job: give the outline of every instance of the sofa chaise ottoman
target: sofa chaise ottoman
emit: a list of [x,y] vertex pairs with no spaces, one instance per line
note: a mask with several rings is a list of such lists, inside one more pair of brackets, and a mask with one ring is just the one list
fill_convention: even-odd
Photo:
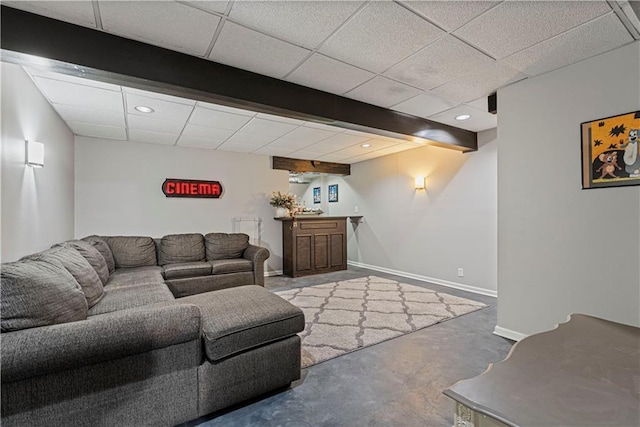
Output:
[[[205,247],[203,261],[201,248],[194,250],[185,243],[201,241],[192,235],[175,235],[166,239],[119,237],[92,237],[62,243],[51,249],[2,266],[1,300],[2,316],[1,352],[2,364],[2,425],[173,425],[185,422],[288,385],[300,377],[300,340],[297,334],[304,329],[304,316],[301,310],[256,284],[256,260],[264,262],[266,249],[247,246],[249,258],[221,258],[252,263],[252,271],[219,270],[214,274],[215,263]],[[218,239],[228,257],[239,252],[235,242],[246,240],[242,235]],[[176,279],[167,278],[167,271],[181,264],[192,274]],[[239,286],[229,279],[219,281],[208,276],[233,274]],[[192,278],[171,289],[168,281]],[[202,268],[202,262],[211,265],[211,272]],[[167,250],[167,243],[176,243],[174,250]],[[189,263],[200,263],[195,270]],[[182,259],[166,257],[181,255]]]

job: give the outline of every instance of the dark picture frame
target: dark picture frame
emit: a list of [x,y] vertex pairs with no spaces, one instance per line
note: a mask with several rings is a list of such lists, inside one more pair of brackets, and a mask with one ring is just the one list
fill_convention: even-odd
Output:
[[338,202],[338,184],[328,185],[328,201],[331,202]]
[[318,204],[321,203],[321,187],[314,187],[313,190],[313,202],[314,204]]
[[586,189],[640,185],[640,110],[581,123],[582,188]]

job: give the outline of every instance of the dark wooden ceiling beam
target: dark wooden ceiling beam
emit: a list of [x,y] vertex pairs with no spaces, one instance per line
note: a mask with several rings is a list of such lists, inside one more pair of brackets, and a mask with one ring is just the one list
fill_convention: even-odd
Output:
[[272,159],[272,169],[282,170],[286,170],[290,172],[297,172],[301,173],[308,172],[312,172],[346,176],[350,175],[350,165],[338,163],[319,161],[288,158],[273,156]]
[[338,126],[421,143],[430,143],[463,151],[477,151],[477,137],[476,133],[353,100],[170,50],[22,11],[1,5],[1,27],[0,43],[3,50],[3,60],[33,66],[30,55],[52,60],[50,70],[136,88],[241,108]]

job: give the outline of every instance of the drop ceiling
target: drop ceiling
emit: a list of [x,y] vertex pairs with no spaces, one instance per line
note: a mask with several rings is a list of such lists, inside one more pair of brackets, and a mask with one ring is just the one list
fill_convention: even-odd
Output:
[[[5,5],[152,44],[394,110],[473,131],[497,127],[497,117],[487,112],[486,96],[511,83],[558,69],[639,39],[640,22],[628,0],[594,1],[194,1],[186,2],[120,1],[87,1],[59,2],[3,1]],[[210,104],[34,70],[27,70],[49,101],[77,135],[350,163],[417,147],[413,143],[338,128]],[[150,115],[137,112],[133,107],[146,104],[156,111]],[[462,113],[473,117],[463,122],[453,119]]]

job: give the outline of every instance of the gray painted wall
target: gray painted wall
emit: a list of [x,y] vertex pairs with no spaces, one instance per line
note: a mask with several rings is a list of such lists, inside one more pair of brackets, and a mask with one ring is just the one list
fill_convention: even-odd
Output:
[[[1,186],[1,258],[2,262],[13,261],[22,256],[48,248],[55,243],[73,238],[74,210],[74,138],[72,133],[45,99],[25,72],[18,65],[2,63],[1,68],[2,103],[1,108],[2,133]],[[25,140],[33,140],[43,143],[45,147],[45,168],[35,169],[25,165]]]
[[[304,195],[307,207],[312,206],[312,188],[320,185],[322,193],[322,208],[328,215],[363,215],[365,222],[355,227],[349,226],[349,241],[348,256],[350,261],[395,271],[443,284],[466,287],[483,293],[494,294],[497,286],[497,152],[496,129],[479,133],[479,151],[467,154],[431,146],[423,147],[354,164],[350,176],[343,178],[331,176],[323,177],[309,184]],[[339,202],[327,203],[328,184],[339,184]],[[426,176],[426,190],[414,190],[414,184],[416,175]],[[464,268],[464,277],[458,277],[457,269]]]
[[[268,271],[282,270],[282,246],[281,223],[273,220],[274,208],[269,205],[271,191],[288,191],[288,175],[286,171],[272,170],[269,157],[248,154],[151,144],[122,142],[94,138],[76,137],[76,210],[75,233],[78,238],[91,234],[116,235],[138,235],[160,237],[167,234],[189,232],[234,232],[234,218],[262,218],[261,244],[270,250],[271,256],[266,265]],[[166,198],[160,188],[166,178],[217,180],[224,185],[224,196],[218,199]]]
[[640,109],[640,43],[636,43],[545,75],[520,82],[499,91],[498,208],[498,268],[498,334],[526,335],[552,328],[574,311],[638,326],[640,322],[640,187],[581,190],[580,123]]

